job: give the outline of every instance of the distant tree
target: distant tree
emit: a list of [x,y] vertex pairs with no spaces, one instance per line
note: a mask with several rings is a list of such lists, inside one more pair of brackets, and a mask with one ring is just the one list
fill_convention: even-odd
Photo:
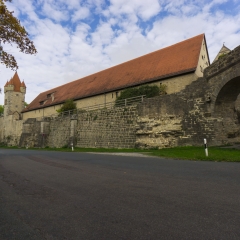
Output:
[[0,105],[0,116],[3,115],[4,111],[4,106],[2,105]]
[[38,53],[32,41],[28,38],[28,34],[24,27],[20,24],[20,22],[17,18],[13,16],[13,12],[10,12],[7,8],[5,4],[5,2],[10,2],[13,0],[0,0],[0,62],[6,66],[7,68],[11,68],[13,70],[17,70],[18,66],[16,61],[13,55],[9,53],[6,52],[1,45],[1,43],[7,43],[11,45],[14,44],[20,49],[20,52],[22,52],[26,54],[34,54]]
[[60,113],[67,111],[76,109],[76,103],[72,100],[74,99],[69,99],[67,100],[66,100],[64,104],[63,104],[61,108],[56,110],[59,114]]
[[25,102],[24,103],[24,108],[26,108],[29,104]]

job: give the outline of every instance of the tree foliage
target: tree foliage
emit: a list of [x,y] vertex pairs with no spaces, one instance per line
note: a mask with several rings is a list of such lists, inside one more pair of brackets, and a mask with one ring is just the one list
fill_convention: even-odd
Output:
[[2,105],[0,105],[0,116],[3,115],[4,111],[4,106]]
[[56,110],[59,114],[60,113],[67,111],[76,109],[76,103],[72,100],[74,99],[69,99],[67,100],[66,100],[64,104],[63,104],[61,108]]
[[160,87],[159,87],[155,85],[143,85],[143,86],[131,88],[126,89],[122,91],[121,92],[120,96],[115,100],[118,101],[125,99],[139,96],[144,95],[148,98],[158,96],[164,94],[166,94],[166,85],[160,85]]
[[[19,48],[19,51],[24,53],[27,54],[34,54],[38,53],[32,41],[29,39],[28,34],[24,27],[20,24],[20,22],[17,18],[13,16],[13,12],[10,12],[7,8],[5,2],[10,2],[13,0],[0,0],[0,43],[6,44],[7,43],[11,45],[16,44],[17,48]],[[0,60],[2,64],[5,64],[5,66],[12,69],[13,70],[17,70],[18,66],[14,56],[12,54],[8,53],[4,50],[3,46],[0,46]]]

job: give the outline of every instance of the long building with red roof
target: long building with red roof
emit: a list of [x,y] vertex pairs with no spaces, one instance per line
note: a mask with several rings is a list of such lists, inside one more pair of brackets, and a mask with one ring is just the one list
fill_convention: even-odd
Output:
[[148,84],[158,85],[163,84],[167,86],[166,90],[168,94],[181,91],[190,83],[203,75],[203,70],[210,64],[206,42],[205,35],[202,34],[170,46],[137,58],[107,69],[82,78],[41,93],[22,111],[24,119],[35,117],[48,116],[46,115],[55,114],[57,109],[68,99],[74,99],[78,108],[114,101],[123,89]]

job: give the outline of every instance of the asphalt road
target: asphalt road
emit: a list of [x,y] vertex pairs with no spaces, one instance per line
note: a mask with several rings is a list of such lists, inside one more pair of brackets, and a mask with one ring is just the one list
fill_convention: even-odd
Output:
[[202,162],[163,159],[151,157],[109,155],[101,154],[49,152],[25,150],[8,150],[0,149],[0,240],[5,240],[64,239],[98,239],[131,239],[205,239],[240,239],[240,163]]

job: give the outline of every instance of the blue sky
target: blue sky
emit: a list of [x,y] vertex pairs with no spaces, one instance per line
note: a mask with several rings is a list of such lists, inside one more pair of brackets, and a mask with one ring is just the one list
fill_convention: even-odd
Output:
[[[41,92],[99,71],[162,48],[202,33],[206,34],[207,43],[211,61],[212,61],[224,42],[231,50],[240,45],[240,5],[239,0],[179,0],[175,1],[165,0],[51,0],[13,0],[8,6],[26,28],[38,51],[36,56],[22,54],[13,46],[5,46],[6,50],[15,55],[19,65],[18,72],[21,80],[25,81],[27,88],[26,101],[30,102]],[[0,86],[2,89],[6,82],[13,76],[14,72],[0,65],[1,76],[0,81]],[[3,93],[0,97],[0,104],[3,104]]]

